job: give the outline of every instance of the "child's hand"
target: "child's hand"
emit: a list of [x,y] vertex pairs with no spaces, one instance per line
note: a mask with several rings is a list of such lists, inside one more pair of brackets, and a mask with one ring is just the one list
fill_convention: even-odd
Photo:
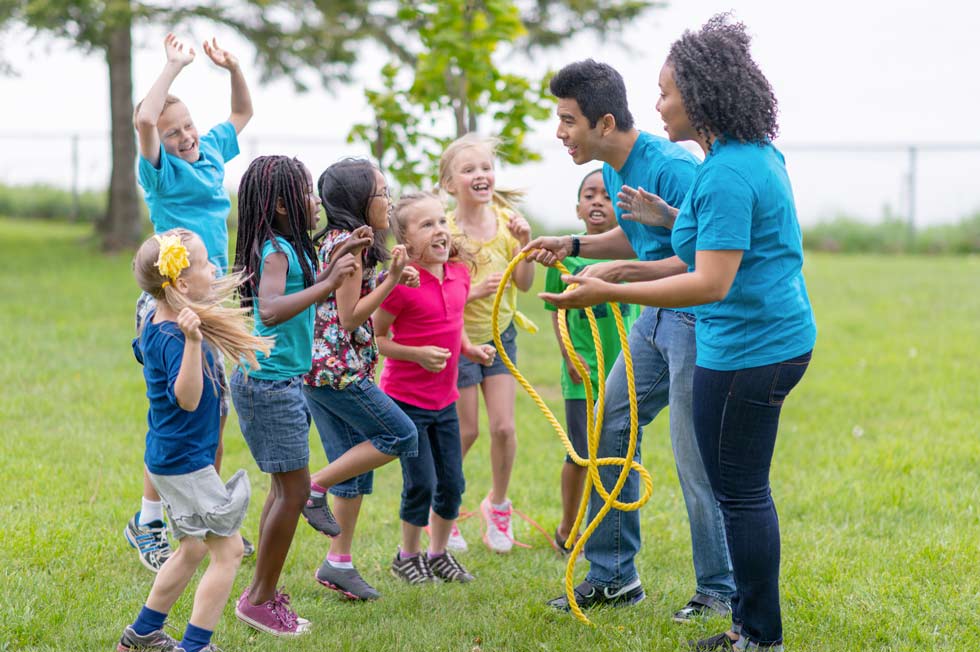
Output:
[[178,314],[177,321],[178,326],[185,336],[186,341],[191,342],[201,342],[202,336],[200,329],[201,321],[198,315],[191,309],[186,307]]
[[[583,378],[567,355],[565,358],[567,372],[572,383],[578,385],[583,383]],[[582,356],[576,352],[575,355],[578,356],[579,361],[587,373],[589,373],[590,369],[588,364]]]
[[419,272],[413,265],[407,265],[403,271],[399,283],[411,288],[418,288],[420,285],[420,277]]
[[523,217],[513,212],[508,223],[508,228],[511,233],[519,242],[522,247],[526,246],[530,242],[531,230],[529,223]]
[[165,50],[168,62],[177,64],[182,68],[191,63],[194,59],[196,54],[193,47],[187,46],[172,33],[168,33],[165,38]]
[[344,281],[356,272],[359,268],[359,260],[349,253],[337,258],[332,258],[328,265],[327,269],[320,275],[323,282],[323,298],[334,292],[338,288],[342,285]]
[[443,370],[446,366],[451,354],[450,350],[436,346],[424,346],[418,348],[415,361],[426,370],[433,373],[437,373]]
[[350,236],[334,249],[330,257],[341,257],[348,253],[358,258],[365,249],[373,244],[373,231],[370,226],[364,225],[352,231]]
[[498,272],[489,275],[485,280],[476,285],[471,288],[471,292],[470,299],[475,300],[495,295],[503,278],[503,272]]
[[404,245],[396,245],[391,252],[391,260],[387,278],[392,279],[392,282],[396,284],[400,282],[409,260],[406,249]]
[[462,352],[463,356],[472,362],[485,366],[491,366],[496,356],[496,350],[492,345],[484,344],[485,345],[472,346],[465,348]]
[[236,56],[226,50],[219,47],[216,40],[213,36],[211,42],[203,41],[203,49],[207,56],[217,65],[229,71],[233,71],[239,68],[239,62]]

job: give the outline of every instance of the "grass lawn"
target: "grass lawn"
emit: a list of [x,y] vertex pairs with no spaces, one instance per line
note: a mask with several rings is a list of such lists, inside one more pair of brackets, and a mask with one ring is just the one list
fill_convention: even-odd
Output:
[[[980,363],[980,259],[810,255],[805,271],[819,326],[819,340],[811,368],[784,408],[772,479],[782,527],[782,603],[787,650],[974,650],[980,637]],[[0,387],[0,588],[0,650],[109,650],[139,609],[153,580],[122,537],[123,526],[139,505],[146,406],[142,376],[130,350],[135,289],[128,256],[100,256],[80,226],[34,221],[0,220],[0,325]],[[282,642],[254,632],[236,620],[229,604],[214,640],[225,650],[449,650],[467,652],[506,650],[679,650],[686,639],[720,632],[724,620],[686,627],[670,623],[670,614],[690,597],[694,584],[687,523],[662,415],[645,433],[644,462],[654,478],[655,494],[642,513],[645,545],[637,561],[649,599],[634,608],[593,612],[594,629],[547,608],[543,602],[563,591],[563,563],[538,534],[518,521],[517,535],[535,547],[498,557],[481,546],[477,518],[460,524],[472,547],[460,560],[479,578],[472,585],[407,587],[387,574],[399,537],[400,472],[396,464],[377,472],[374,495],[365,502],[357,535],[355,560],[364,576],[382,592],[384,598],[368,605],[347,603],[312,580],[327,540],[301,522],[282,578],[298,612],[315,623],[310,637]],[[530,400],[518,396],[519,449],[512,487],[514,504],[552,531],[559,517],[558,481],[563,450]],[[546,313],[531,295],[522,304],[542,330],[519,338],[521,368],[550,404],[561,408],[557,353]],[[224,475],[245,467],[253,483],[253,499],[243,532],[253,540],[269,482],[253,463],[233,415],[226,430]],[[469,488],[463,506],[473,510],[489,488],[488,443],[485,432],[464,465]],[[170,617],[182,632],[192,604],[188,593]],[[245,560],[232,595],[237,596],[249,581],[255,560]],[[310,437],[314,466],[326,462],[315,433]]]

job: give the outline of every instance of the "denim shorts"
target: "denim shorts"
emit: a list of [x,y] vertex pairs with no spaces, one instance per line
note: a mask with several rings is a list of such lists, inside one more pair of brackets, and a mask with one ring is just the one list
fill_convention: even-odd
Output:
[[[219,388],[220,414],[223,418],[229,414],[231,401],[227,376],[225,369],[225,360],[223,355],[218,349],[210,348],[215,362],[216,381]],[[139,337],[142,330],[143,323],[147,315],[156,308],[156,300],[146,292],[142,292],[136,303],[135,324],[137,337]]]
[[[586,399],[565,399],[565,407],[567,435],[576,453],[583,458],[588,458],[588,438],[587,403]],[[569,463],[573,463],[572,457],[566,454],[565,461]]]
[[[369,440],[380,453],[393,456],[414,457],[418,455],[418,436],[416,427],[410,418],[385,394],[368,377],[350,384],[340,390],[325,386],[318,387],[304,386],[303,392],[317,428],[326,456],[332,462],[357,445]],[[370,471],[334,485],[329,490],[332,495],[348,498],[369,494],[373,491],[373,472]]]
[[253,377],[246,378],[240,369],[236,369],[231,379],[231,392],[243,436],[260,470],[267,473],[285,473],[307,467],[309,462],[309,434],[311,419],[302,391],[302,375],[280,380],[264,380]]
[[[463,356],[459,357],[457,388],[467,387],[481,383],[484,378],[495,375],[507,374],[511,373],[504,364],[498,352],[490,366],[485,366],[472,362]],[[516,327],[512,322],[500,335],[504,350],[514,365],[517,365]],[[496,345],[492,340],[481,344]]]

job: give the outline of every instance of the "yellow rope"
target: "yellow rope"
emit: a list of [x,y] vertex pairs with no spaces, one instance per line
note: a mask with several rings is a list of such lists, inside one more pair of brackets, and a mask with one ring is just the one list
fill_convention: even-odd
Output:
[[[577,619],[586,624],[592,624],[579,607],[574,595],[574,567],[585,543],[609,511],[614,508],[623,511],[637,510],[648,501],[652,494],[653,486],[651,476],[645,468],[634,460],[638,428],[637,419],[637,403],[632,359],[626,330],[618,304],[610,303],[617,328],[625,364],[630,410],[630,434],[626,456],[622,458],[597,458],[598,441],[601,432],[605,397],[605,379],[603,373],[599,372],[595,415],[593,419],[593,390],[589,374],[577,356],[567,330],[564,309],[558,310],[558,324],[561,337],[569,358],[582,378],[586,390],[588,441],[588,459],[582,458],[575,451],[564,429],[545,402],[508,357],[501,341],[498,319],[499,308],[505,288],[515,268],[526,256],[526,252],[522,252],[511,261],[504,274],[496,293],[492,313],[493,340],[500,358],[511,373],[540,409],[557,434],[574,463],[588,469],[587,477],[582,499],[572,532],[578,532],[586,514],[590,495],[593,488],[605,502],[575,543],[569,555],[565,576],[565,589],[570,609]],[[619,502],[618,497],[631,469],[638,473],[643,484],[643,490],[638,500],[628,503]],[[585,308],[597,355],[597,366],[600,371],[605,368],[602,348],[592,308]],[[612,490],[605,489],[599,474],[599,466],[621,465],[622,469]],[[570,273],[559,261],[555,266],[564,273]]]

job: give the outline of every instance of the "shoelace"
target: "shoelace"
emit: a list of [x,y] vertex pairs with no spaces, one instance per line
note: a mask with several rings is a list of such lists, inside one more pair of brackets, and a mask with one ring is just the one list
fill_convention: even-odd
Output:
[[498,510],[491,505],[490,504],[489,513],[489,518],[495,527],[513,541],[513,536],[508,531],[512,509],[508,509],[507,511]]
[[452,555],[447,552],[442,558],[445,564],[452,570],[455,575],[463,575],[467,572]]
[[282,624],[291,630],[297,626],[298,622],[298,616],[289,608],[290,600],[290,596],[284,592],[277,590],[272,601],[271,609],[273,613]]

